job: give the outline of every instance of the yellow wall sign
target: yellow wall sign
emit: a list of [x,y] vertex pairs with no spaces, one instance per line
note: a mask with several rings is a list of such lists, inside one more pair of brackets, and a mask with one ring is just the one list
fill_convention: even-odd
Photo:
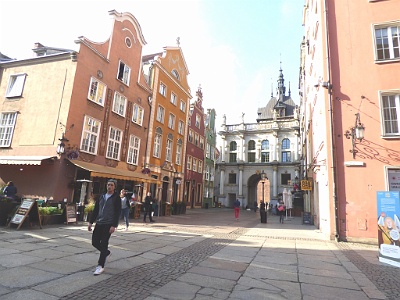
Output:
[[312,180],[301,180],[301,190],[312,190]]

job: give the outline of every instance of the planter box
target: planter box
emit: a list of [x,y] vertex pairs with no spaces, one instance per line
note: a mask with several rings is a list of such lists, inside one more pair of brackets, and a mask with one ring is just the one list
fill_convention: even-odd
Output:
[[64,215],[60,214],[57,214],[53,215],[44,215],[40,216],[41,218],[41,224],[44,225],[51,225],[58,224],[62,224],[66,221],[63,219],[65,219]]

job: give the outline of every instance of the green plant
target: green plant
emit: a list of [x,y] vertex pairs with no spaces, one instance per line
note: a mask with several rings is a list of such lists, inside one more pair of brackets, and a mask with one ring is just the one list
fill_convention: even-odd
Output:
[[87,213],[93,212],[95,204],[94,203],[90,203],[86,205],[84,209],[84,212]]
[[63,210],[58,208],[59,207],[54,207],[48,206],[50,207],[39,207],[39,214],[42,215],[53,215],[62,214],[63,212]]

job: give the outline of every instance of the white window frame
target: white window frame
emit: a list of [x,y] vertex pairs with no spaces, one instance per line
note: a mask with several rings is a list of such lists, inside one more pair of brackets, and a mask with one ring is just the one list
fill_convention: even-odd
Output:
[[120,153],[122,142],[123,133],[121,129],[114,127],[110,126],[109,129],[109,133],[107,146],[106,157],[110,159],[119,160],[120,156]]
[[156,132],[154,138],[154,145],[153,156],[157,158],[160,158],[161,150],[162,138],[162,134],[158,132]]
[[159,92],[159,93],[165,97],[166,97],[167,88],[165,84],[161,82],[160,81]]
[[91,77],[88,93],[87,98],[93,102],[102,106],[104,106],[106,91],[107,86],[96,78],[95,77]]
[[198,160],[198,173],[202,173],[203,163],[201,160]]
[[17,112],[3,112],[1,113],[0,114],[0,146],[1,148],[10,147],[11,145],[12,140],[17,118]]
[[192,166],[192,156],[187,156],[187,169],[190,170],[191,170]]
[[192,171],[197,172],[197,159],[193,157],[192,170]]
[[119,80],[128,86],[129,86],[130,78],[131,68],[122,61],[120,59],[118,68],[117,79]]
[[174,114],[170,113],[169,116],[168,126],[169,128],[174,130],[175,126],[175,120],[176,118]]
[[138,165],[138,161],[140,149],[140,138],[134,135],[130,135],[128,150],[127,155],[127,163],[130,164],[134,165]]
[[98,148],[98,144],[100,133],[101,126],[101,122],[100,121],[89,116],[85,115],[84,119],[84,123],[83,125],[81,141],[80,146],[81,144],[80,151],[92,154],[97,154]]
[[[373,29],[375,49],[375,61],[377,62],[381,62],[391,60],[400,60],[400,22],[398,21],[396,22],[380,24],[374,24]],[[387,40],[387,46],[389,47],[385,48],[389,51],[389,57],[383,57],[384,53],[380,59],[378,56],[378,38],[377,33],[378,29],[380,31],[385,31]],[[393,38],[392,33],[392,28],[396,28],[397,30],[397,39],[398,49],[396,49],[397,54],[396,55],[398,56],[395,56],[395,49],[393,43],[393,39],[396,39],[396,37]],[[382,52],[382,47],[381,50]]]
[[159,105],[157,109],[157,115],[156,120],[161,123],[164,123],[165,113],[165,108],[160,105]]
[[201,136],[200,135],[199,146],[201,149],[204,149],[204,138]]
[[166,142],[166,161],[171,162],[172,160],[172,152],[173,144],[173,140],[172,140],[168,138]]
[[189,133],[188,138],[189,142],[192,142],[193,144],[194,138],[194,134],[193,130],[189,129]]
[[132,122],[137,124],[141,126],[142,126],[143,122],[144,111],[143,107],[139,106],[138,104],[134,103],[133,105]]
[[180,110],[184,112],[186,112],[186,102],[182,100],[180,100]]
[[[400,90],[395,91],[383,91],[379,93],[380,102],[381,120],[381,125],[382,135],[385,137],[396,137],[400,136]],[[394,106],[391,106],[391,110],[388,110],[388,107],[384,107],[384,97],[394,97]],[[386,130],[387,126],[385,125],[388,121],[391,128],[392,128],[392,132],[387,132]],[[397,127],[397,132],[393,132],[395,128],[393,127]],[[397,119],[393,119],[395,115]]]
[[201,116],[198,114],[196,114],[195,126],[198,128],[200,128],[200,124]]
[[171,97],[170,102],[176,106],[177,104],[177,95],[172,92],[171,93]]
[[21,74],[14,74],[9,76],[9,79],[6,94],[6,98],[19,97],[21,97],[24,89],[25,80],[27,75],[28,74],[25,73]]
[[176,163],[177,165],[181,165],[182,149],[182,144],[177,143],[179,144],[177,144],[176,155]]
[[113,104],[112,111],[115,113],[124,117],[125,117],[126,109],[127,98],[121,94],[120,95],[117,91],[116,93],[115,91]]
[[182,135],[184,135],[184,122],[181,120],[179,120],[178,125],[178,133]]

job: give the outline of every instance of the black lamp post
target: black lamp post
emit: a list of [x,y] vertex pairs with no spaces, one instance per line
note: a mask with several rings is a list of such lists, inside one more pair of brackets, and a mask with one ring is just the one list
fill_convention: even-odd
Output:
[[352,149],[348,151],[354,154],[353,155],[353,159],[355,159],[357,151],[357,149],[355,149],[355,141],[358,140],[361,142],[363,140],[365,131],[365,127],[363,125],[360,120],[360,114],[356,112],[355,116],[356,116],[355,124],[356,125],[345,132],[345,137],[352,140]]
[[262,184],[262,200],[264,203],[264,189],[265,179],[268,179],[266,173],[265,174],[264,169],[261,174]]

